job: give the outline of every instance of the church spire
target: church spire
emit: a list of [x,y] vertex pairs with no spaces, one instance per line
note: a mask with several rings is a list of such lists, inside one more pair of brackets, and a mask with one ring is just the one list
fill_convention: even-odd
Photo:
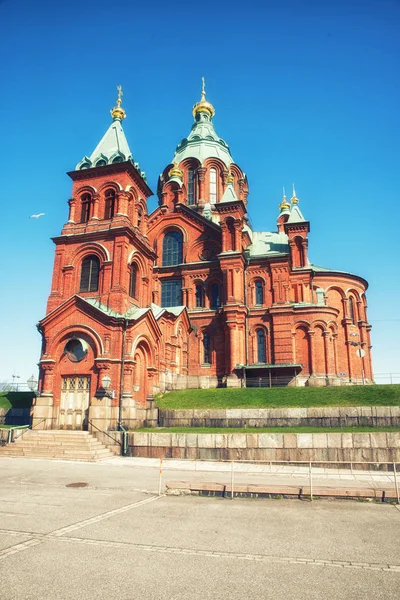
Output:
[[127,162],[131,162],[145,181],[145,173],[141,171],[139,163],[135,162],[122,126],[122,122],[126,115],[125,109],[121,106],[123,93],[121,85],[117,86],[118,94],[116,104],[110,112],[113,120],[102,138],[90,156],[85,156],[76,166],[76,170],[81,170],[96,167],[101,167],[116,163]]

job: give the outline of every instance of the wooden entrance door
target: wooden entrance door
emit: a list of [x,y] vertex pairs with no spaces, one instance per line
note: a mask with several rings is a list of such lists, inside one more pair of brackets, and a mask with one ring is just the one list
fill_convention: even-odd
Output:
[[88,428],[88,417],[90,393],[90,376],[68,376],[62,378],[62,387],[59,418],[59,425],[60,429],[71,429],[80,430]]

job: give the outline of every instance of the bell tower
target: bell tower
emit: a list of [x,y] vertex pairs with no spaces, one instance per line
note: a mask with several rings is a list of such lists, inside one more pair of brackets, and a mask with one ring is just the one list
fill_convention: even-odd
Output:
[[55,260],[52,287],[48,303],[48,312],[52,311],[70,297],[76,294],[105,306],[111,311],[122,314],[132,306],[148,306],[151,301],[148,273],[154,260],[154,253],[147,239],[147,199],[152,193],[147,184],[145,174],[134,160],[122,126],[126,113],[122,105],[122,89],[119,85],[117,103],[111,111],[112,122],[92,154],[83,158],[77,165],[74,171],[68,173],[73,182],[67,223],[63,227],[61,235],[53,239],[56,245]]

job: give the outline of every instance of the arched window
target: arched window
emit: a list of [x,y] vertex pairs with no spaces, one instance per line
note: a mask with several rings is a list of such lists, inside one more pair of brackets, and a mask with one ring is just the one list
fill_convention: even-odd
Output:
[[257,342],[257,362],[260,363],[266,363],[266,346],[265,333],[262,329],[258,329],[256,330]]
[[108,219],[108,220],[113,218],[115,214],[115,191],[112,189],[108,189],[105,193],[105,208],[104,219]]
[[209,173],[210,183],[209,193],[210,199],[210,204],[215,204],[217,201],[217,172],[215,168],[211,168]]
[[169,279],[161,282],[161,307],[169,307],[178,306],[182,305],[182,283],[180,279]]
[[140,229],[141,224],[143,215],[143,211],[141,206],[139,206],[138,210],[137,227]]
[[123,157],[119,155],[118,155],[113,159],[112,163],[119,163],[123,162]]
[[82,195],[81,200],[81,217],[80,222],[82,223],[86,223],[89,221],[91,214],[90,216],[91,208],[91,198],[90,194],[87,193]]
[[210,335],[208,332],[204,332],[203,337],[202,343],[203,345],[203,363],[206,364],[211,364],[211,350]]
[[258,305],[262,305],[263,303],[263,286],[262,281],[258,280],[257,280],[255,284],[255,304]]
[[131,297],[136,298],[137,296],[137,287],[138,269],[136,264],[132,263],[130,267],[130,277],[129,294]]
[[183,244],[182,233],[175,231],[171,231],[165,234],[163,242],[163,247],[162,266],[174,266],[182,263],[182,248]]
[[195,290],[195,297],[196,301],[195,306],[198,308],[203,307],[204,303],[204,296],[203,285],[201,284],[197,284]]
[[195,178],[194,169],[190,166],[187,171],[188,191],[188,204],[190,205],[195,204]]
[[348,301],[349,303],[349,316],[353,324],[354,322],[355,324],[355,314],[354,305],[354,301],[353,297],[350,296]]
[[82,262],[80,284],[80,292],[93,292],[98,290],[99,281],[100,263],[99,259],[96,255],[91,255],[84,258]]
[[217,283],[212,283],[210,287],[209,300],[210,298],[210,308],[215,309],[219,307],[220,305],[220,291],[219,284]]
[[97,161],[95,166],[97,167],[104,166],[107,164],[105,160],[103,159],[101,159]]

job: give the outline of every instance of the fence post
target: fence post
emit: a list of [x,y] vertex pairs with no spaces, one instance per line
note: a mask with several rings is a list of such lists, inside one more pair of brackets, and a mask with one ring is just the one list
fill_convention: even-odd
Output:
[[398,485],[396,467],[396,463],[393,463],[394,478],[397,501],[397,504],[400,504],[399,493],[399,489]]
[[162,495],[161,494],[162,484],[162,458],[160,458],[160,464],[159,475],[159,479],[158,496]]
[[313,501],[313,494],[312,477],[312,463],[310,460],[309,465],[309,475],[310,493],[310,500]]
[[233,499],[234,495],[234,461],[232,461],[231,464],[231,499]]

